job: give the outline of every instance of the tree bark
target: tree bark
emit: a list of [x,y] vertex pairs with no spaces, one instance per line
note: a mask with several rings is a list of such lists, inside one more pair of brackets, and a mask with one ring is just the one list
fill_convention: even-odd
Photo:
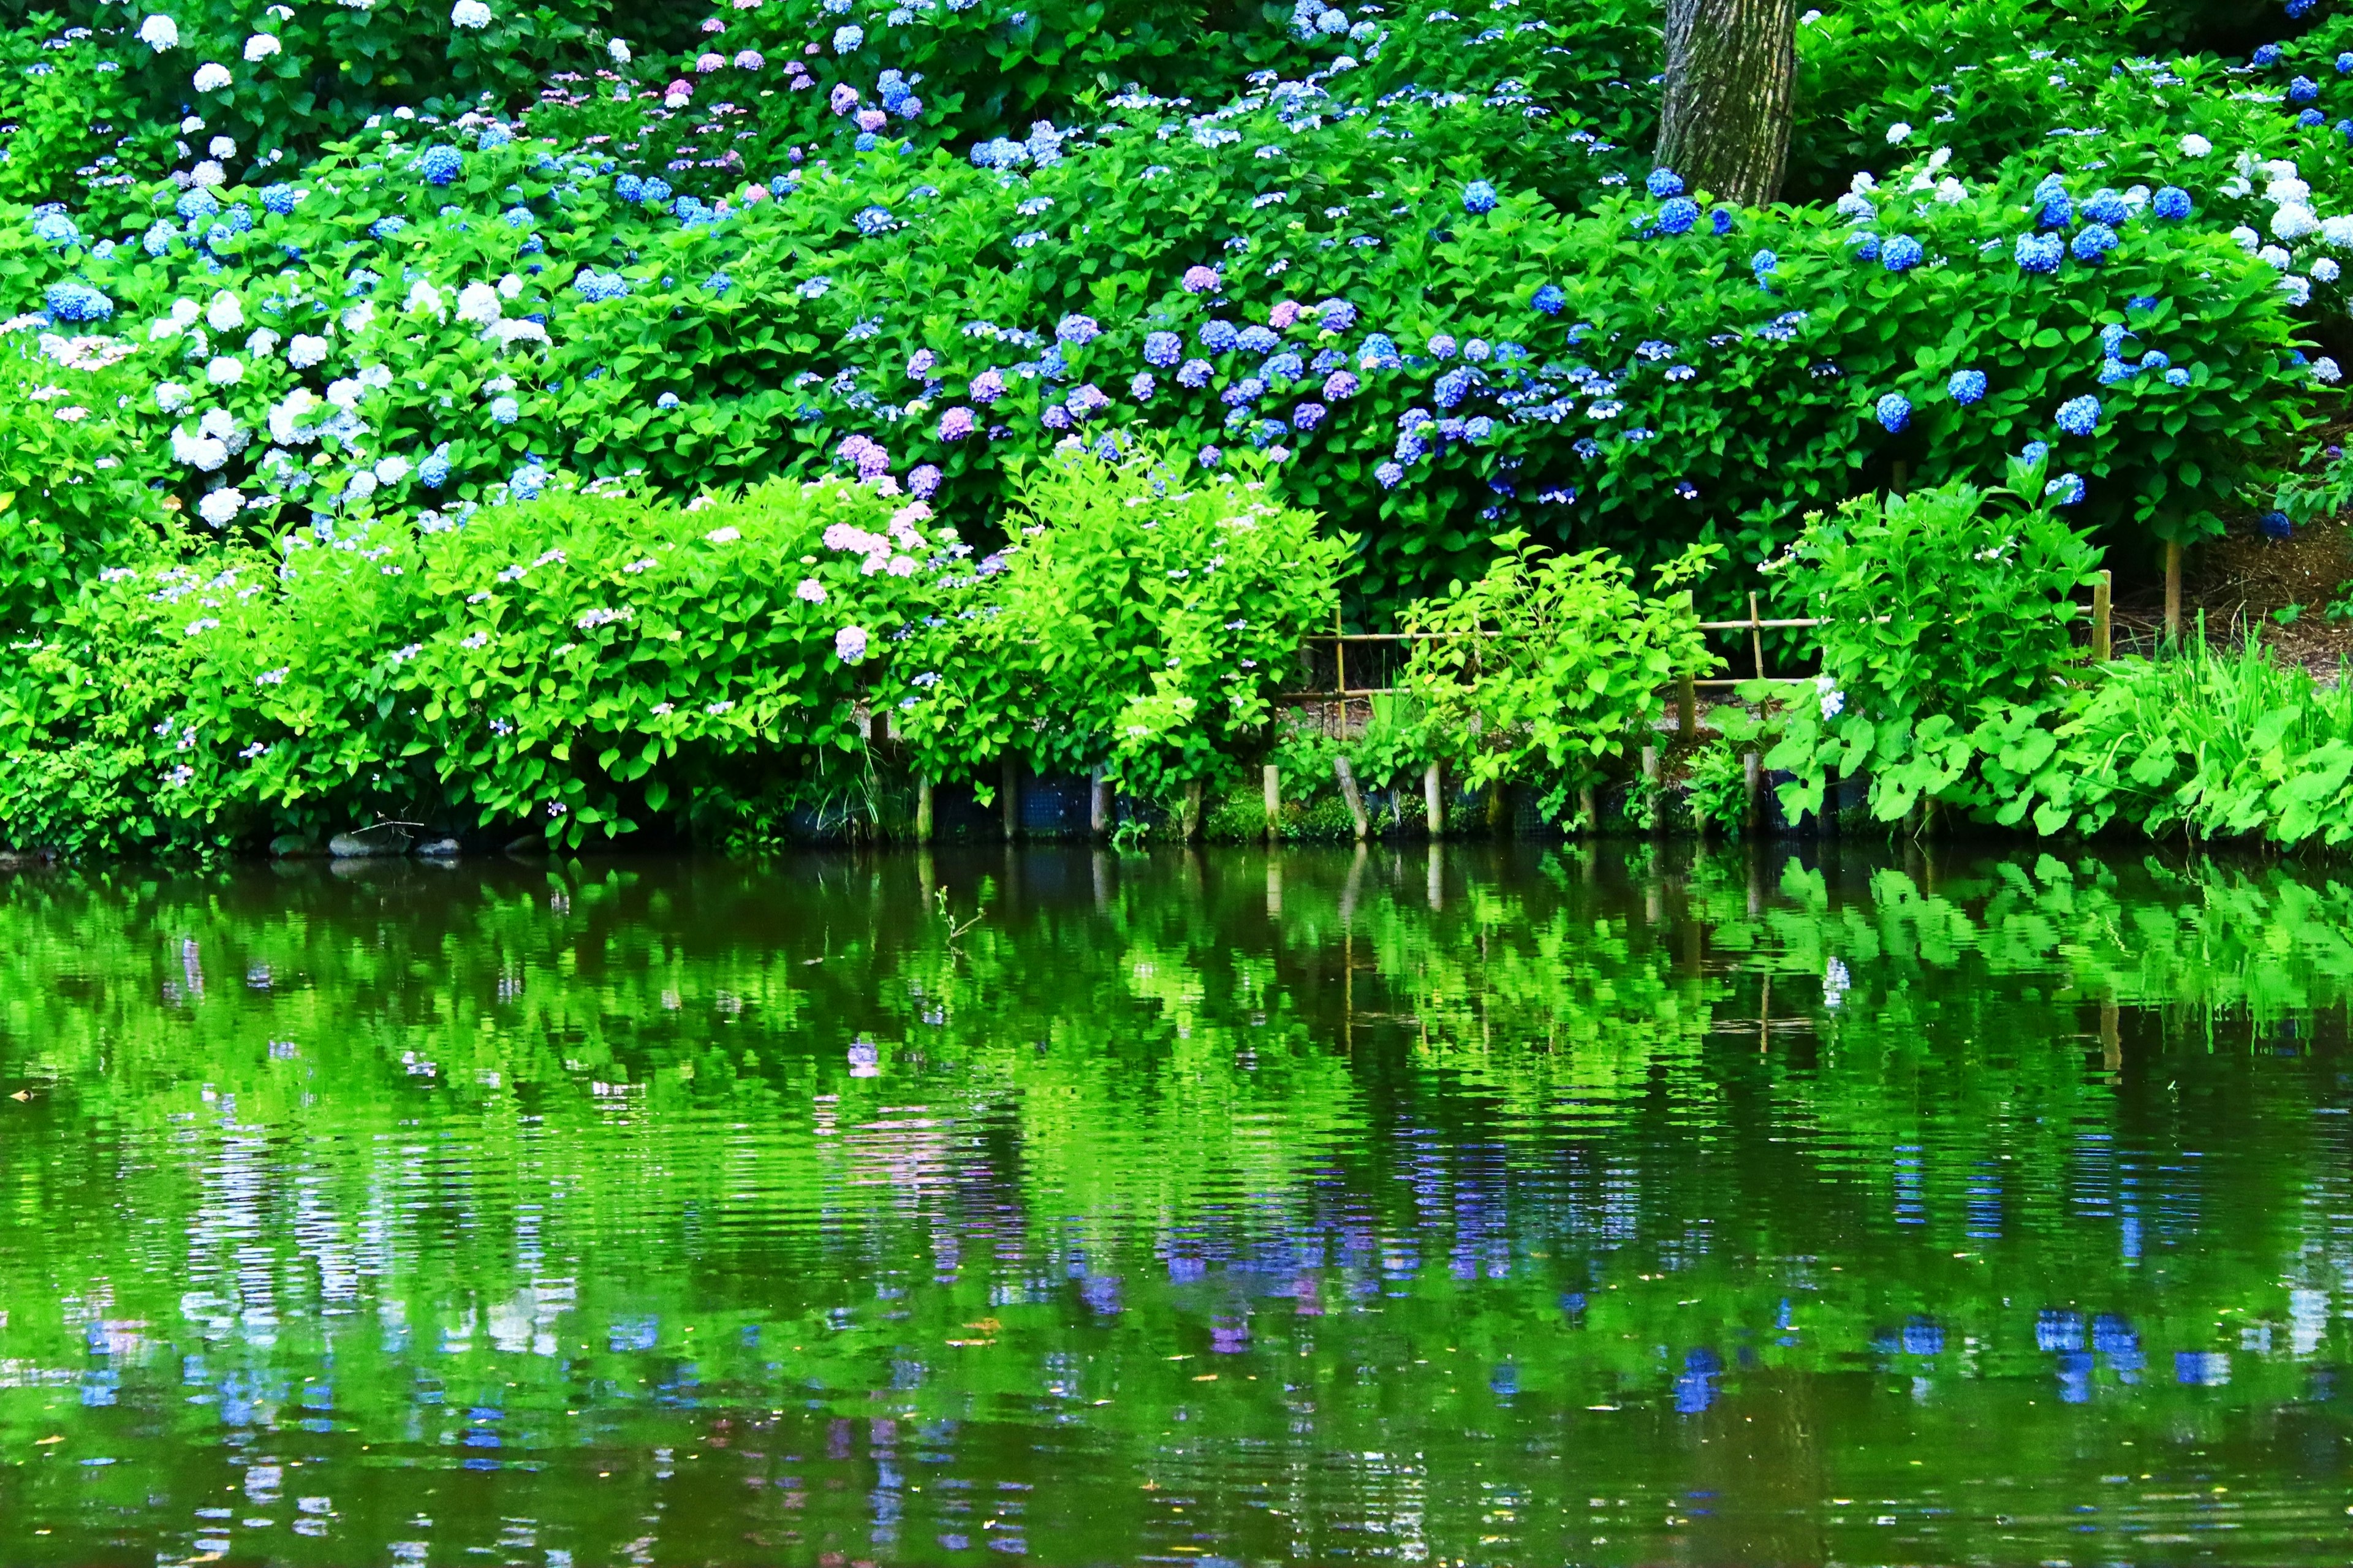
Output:
[[1666,66],[1658,163],[1683,177],[1688,188],[1740,205],[1758,205],[1776,198],[1785,173],[1793,111],[1796,0],[1668,0],[1665,29]]

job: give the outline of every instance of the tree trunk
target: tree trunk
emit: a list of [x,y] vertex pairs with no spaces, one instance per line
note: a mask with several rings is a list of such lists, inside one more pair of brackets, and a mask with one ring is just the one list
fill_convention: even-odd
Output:
[[1777,196],[1785,173],[1792,118],[1795,69],[1795,0],[1668,0],[1665,28],[1666,65],[1658,163],[1680,175],[1690,189],[1743,206],[1765,204]]

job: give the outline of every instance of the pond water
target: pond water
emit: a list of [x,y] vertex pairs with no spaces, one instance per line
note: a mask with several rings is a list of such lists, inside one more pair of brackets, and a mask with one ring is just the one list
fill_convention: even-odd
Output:
[[0,885],[0,1559],[9,1563],[1305,1563],[2344,1562],[2349,1544],[2347,1312],[2353,1310],[2353,1088],[2347,1048],[2353,892],[2321,868],[1937,852],[1934,858],[1610,846],[1123,856],[1076,849],[707,861],[90,870]]

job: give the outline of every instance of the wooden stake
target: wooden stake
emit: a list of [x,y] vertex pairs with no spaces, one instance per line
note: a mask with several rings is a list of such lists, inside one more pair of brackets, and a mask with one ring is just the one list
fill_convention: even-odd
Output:
[[914,829],[917,843],[927,844],[934,838],[934,782],[927,776],[918,779]]
[[1678,674],[1676,693],[1679,740],[1686,745],[1695,743],[1697,737],[1698,701],[1695,677],[1690,670]]
[[1757,595],[1752,592],[1748,596],[1751,617],[1752,648],[1757,679],[1762,680],[1765,677],[1765,668],[1761,647],[1760,615]]
[[1089,811],[1091,834],[1098,838],[1103,836],[1110,830],[1111,797],[1110,786],[1103,768],[1098,767],[1092,771],[1090,777],[1090,799]]
[[2094,662],[2103,664],[2110,661],[2113,656],[2112,592],[2113,571],[2102,570],[2094,589],[2092,639],[2092,656]]
[[1335,756],[1334,762],[1335,775],[1353,822],[1356,839],[1361,844],[1368,837],[1369,822],[1347,759],[1344,756]]
[[2166,545],[2165,566],[2165,617],[2166,636],[2168,643],[2178,643],[2180,636],[2181,610],[2182,546],[2177,542],[2168,541]]
[[1423,782],[1428,835],[1434,839],[1441,837],[1444,831],[1444,810],[1441,763],[1433,760],[1426,766]]
[[1180,835],[1183,841],[1188,844],[1199,841],[1202,826],[1204,784],[1199,779],[1187,782],[1180,798]]
[[1267,763],[1262,766],[1262,783],[1267,837],[1271,842],[1279,837],[1281,826],[1281,800],[1280,770],[1277,764]]
[[1014,753],[1008,752],[1002,755],[1000,762],[1000,809],[1004,838],[1009,843],[1020,837],[1019,784],[1019,761]]

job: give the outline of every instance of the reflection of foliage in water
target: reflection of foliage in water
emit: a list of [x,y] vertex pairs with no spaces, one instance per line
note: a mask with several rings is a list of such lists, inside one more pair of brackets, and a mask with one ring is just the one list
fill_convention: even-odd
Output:
[[[0,1077],[32,1087],[7,1143],[0,1440],[22,1444],[59,1426],[58,1388],[158,1411],[168,1441],[294,1426],[455,1451],[492,1407],[508,1447],[555,1453],[675,1442],[684,1411],[745,1408],[911,1418],[949,1450],[963,1422],[1067,1426],[1092,1434],[1115,1468],[1166,1462],[1173,1443],[1249,1442],[1278,1456],[1387,1451],[1400,1431],[1493,1430],[1544,1452],[1553,1411],[1609,1403],[1697,1409],[1812,1375],[1899,1373],[1943,1389],[1912,1420],[2018,1419],[2016,1388],[2085,1395],[2136,1421],[2189,1428],[2300,1396],[2343,1257],[2343,1089],[2312,1031],[2346,1000],[2353,891],[2287,870],[1998,861],[1949,872],[1753,862],[1645,847],[1518,859],[1470,853],[1135,858],[1056,855],[797,861],[788,874],[655,866],[367,879],[113,876],[17,885],[0,918]],[[1848,1486],[1909,1487],[1883,1414],[1827,1424],[1815,1459]],[[1582,1476],[1630,1497],[1682,1470],[1672,1426],[1578,1451]],[[1419,1526],[1433,1543],[1477,1533],[1485,1505],[1438,1446]],[[1306,1537],[1369,1506],[1380,1487],[1359,1463],[1303,1504]],[[2237,1348],[2242,1355],[2227,1390],[2179,1385],[2170,1356]],[[1131,1552],[1131,1521],[1070,1522],[1069,1550]],[[1558,1555],[1571,1537],[1533,1516],[1517,1540]],[[952,941],[933,903],[983,914]],[[2009,1474],[2002,1456],[1947,1484]]]

